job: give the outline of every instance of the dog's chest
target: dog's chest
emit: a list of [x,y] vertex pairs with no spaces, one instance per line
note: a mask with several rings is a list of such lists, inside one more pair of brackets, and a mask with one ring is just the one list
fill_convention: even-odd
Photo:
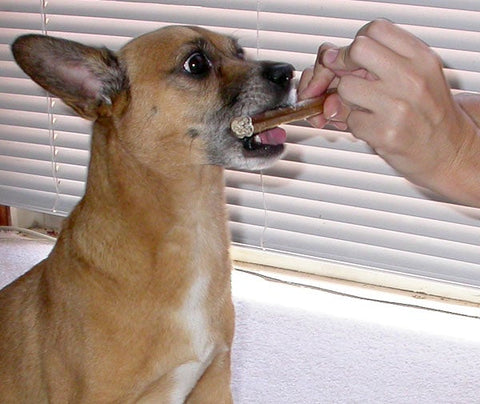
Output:
[[208,318],[206,305],[207,301],[207,293],[210,281],[209,277],[205,275],[199,275],[193,283],[179,313],[179,320],[186,334],[190,341],[190,347],[196,359],[192,360],[181,365],[174,371],[174,386],[171,394],[171,398],[170,402],[173,404],[182,403],[193,388],[201,376],[212,361],[215,353],[215,347]]

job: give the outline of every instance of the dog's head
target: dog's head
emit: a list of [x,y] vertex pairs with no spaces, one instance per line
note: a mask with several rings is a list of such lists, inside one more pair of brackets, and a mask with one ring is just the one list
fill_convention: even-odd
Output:
[[108,120],[128,151],[141,154],[142,159],[155,163],[155,151],[174,160],[187,160],[191,163],[221,165],[225,167],[256,170],[266,167],[279,158],[284,149],[285,133],[279,129],[247,141],[238,139],[230,129],[231,119],[241,115],[251,115],[287,104],[294,67],[289,64],[246,60],[242,49],[234,39],[196,27],[171,26],[146,34],[131,41],[116,54],[104,48],[100,49],[61,39],[37,35],[28,35],[18,38],[12,47],[15,58],[22,69],[44,88],[61,98],[84,118],[101,121]]

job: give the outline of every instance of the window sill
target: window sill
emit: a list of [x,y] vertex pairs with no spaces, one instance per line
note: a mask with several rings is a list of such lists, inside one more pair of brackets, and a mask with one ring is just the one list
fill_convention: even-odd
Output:
[[231,249],[231,254],[236,270],[257,275],[265,279],[322,290],[333,294],[349,296],[361,299],[414,307],[462,315],[470,317],[480,318],[480,290],[476,288],[417,277],[397,274],[370,268],[345,264],[324,260],[318,260],[233,245]]

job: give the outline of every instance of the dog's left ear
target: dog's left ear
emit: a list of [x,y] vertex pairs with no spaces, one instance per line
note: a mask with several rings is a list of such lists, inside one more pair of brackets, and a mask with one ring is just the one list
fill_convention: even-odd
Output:
[[84,118],[95,120],[98,116],[112,115],[112,104],[117,96],[128,91],[128,82],[126,74],[114,54],[106,48],[94,48],[73,41],[40,35],[26,35],[18,38],[12,45],[12,52],[19,66],[37,83],[51,93],[59,97]]

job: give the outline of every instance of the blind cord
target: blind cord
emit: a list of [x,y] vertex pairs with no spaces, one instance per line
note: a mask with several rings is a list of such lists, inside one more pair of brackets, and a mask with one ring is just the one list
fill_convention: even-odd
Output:
[[[55,101],[47,91],[46,96],[48,119],[48,128],[51,157],[51,170],[53,182],[54,182],[55,196],[51,209],[52,213],[56,213],[58,204],[60,197],[60,192],[59,188],[60,182],[57,175],[60,167],[56,160],[58,153],[58,151],[55,144],[57,136],[55,129],[56,118],[54,115],[54,111]],[[42,26],[42,35],[48,35],[48,30],[47,28],[49,21],[46,10],[48,5],[48,0],[40,0],[40,11]]]
[[[266,250],[265,245],[265,238],[267,227],[267,216],[268,214],[266,200],[263,175],[263,171],[260,171],[259,175],[261,188],[262,199],[264,218],[263,228],[260,239],[260,248],[264,251]],[[260,16],[260,10],[261,6],[260,4],[261,0],[257,0],[256,19],[256,46],[257,60],[261,59],[259,54],[260,48],[260,38],[259,34]]]

